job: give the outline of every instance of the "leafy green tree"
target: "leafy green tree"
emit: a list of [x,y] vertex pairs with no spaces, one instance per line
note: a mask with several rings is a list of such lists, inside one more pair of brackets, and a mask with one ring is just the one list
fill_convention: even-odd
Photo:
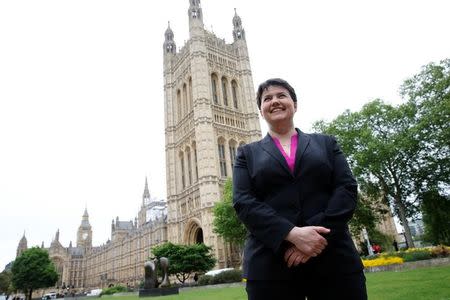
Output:
[[425,231],[424,240],[428,241],[434,244],[439,244],[450,245],[450,198],[447,196],[442,196],[436,190],[432,190],[425,193],[423,198],[422,205],[423,219],[425,227]]
[[418,194],[425,194],[427,191],[436,190],[443,194],[449,195],[450,160],[450,59],[444,59],[439,64],[431,63],[423,67],[421,72],[406,80],[401,87],[401,94],[415,110],[415,125],[412,129],[414,137],[419,141],[421,154],[420,166],[416,170],[416,188]]
[[396,107],[384,103],[380,100],[371,101],[358,112],[347,111],[328,123],[322,121],[315,124],[315,129],[336,136],[348,158],[360,186],[361,193],[374,203],[378,199],[382,199],[393,208],[404,228],[406,239],[409,246],[414,246],[407,219],[417,216],[426,193],[432,189],[448,196],[450,171],[450,60],[446,59],[437,64],[430,64],[423,67],[422,71],[406,81],[401,88],[401,93],[407,102]]
[[245,227],[242,222],[238,218],[236,212],[233,207],[232,198],[232,182],[230,178],[228,178],[224,185],[223,192],[223,197],[221,201],[215,203],[213,210],[214,219],[213,222],[213,232],[217,234],[223,238],[226,242],[234,244],[238,246],[240,251],[239,253],[242,258],[242,247],[245,241],[246,237],[247,231]]
[[12,291],[12,274],[10,271],[6,271],[6,270],[1,273],[0,274],[0,293],[4,293],[6,295],[10,295]]
[[171,275],[175,275],[180,282],[184,283],[187,278],[194,272],[205,272],[213,268],[216,262],[216,260],[210,252],[211,248],[202,243],[201,244],[187,245],[179,245],[168,242],[152,248],[152,253],[156,258],[167,257],[169,260],[169,268],[168,273]]
[[384,206],[379,199],[372,199],[362,196],[359,192],[358,197],[358,204],[355,210],[352,218],[349,223],[349,228],[351,233],[354,237],[358,237],[363,229],[366,228],[370,235],[371,231],[370,230],[375,227],[377,223],[381,218],[382,214],[387,212],[385,204]]
[[375,100],[365,105],[359,112],[351,112],[347,111],[328,124],[324,122],[316,123],[314,128],[336,136],[339,141],[344,152],[347,156],[353,171],[358,181],[361,193],[374,204],[381,199],[392,205],[404,228],[408,245],[413,246],[413,242],[408,224],[408,217],[414,216],[419,208],[415,192],[413,171],[420,159],[417,155],[419,151],[419,144],[409,129],[414,122],[414,109],[408,105],[402,105],[395,107],[384,103],[380,100]]
[[17,257],[12,266],[12,282],[15,288],[23,291],[27,300],[31,300],[33,290],[43,288],[54,286],[58,279],[58,275],[54,265],[49,257],[48,252],[38,247],[34,247],[25,251],[18,257]]

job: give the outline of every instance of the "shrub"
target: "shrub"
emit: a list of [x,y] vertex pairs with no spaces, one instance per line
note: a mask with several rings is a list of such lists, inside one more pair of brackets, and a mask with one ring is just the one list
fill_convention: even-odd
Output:
[[415,261],[424,260],[432,258],[431,253],[431,248],[420,248],[422,249],[414,248],[410,248],[410,249],[403,251],[398,252],[397,255],[398,256],[403,258],[405,262],[410,262]]
[[103,295],[111,295],[120,292],[126,292],[127,290],[127,288],[123,286],[119,285],[117,285],[112,287],[103,289],[101,293],[101,297]]
[[431,249],[431,256],[434,258],[444,257],[448,257],[450,254],[450,247],[447,247],[443,245],[439,245],[441,246],[437,246]]
[[207,285],[211,284],[211,282],[213,278],[213,276],[209,275],[201,275],[198,280],[197,283],[200,286]]
[[229,283],[236,282],[241,282],[242,280],[242,271],[240,270],[229,270],[220,273],[214,276],[211,281],[211,284]]

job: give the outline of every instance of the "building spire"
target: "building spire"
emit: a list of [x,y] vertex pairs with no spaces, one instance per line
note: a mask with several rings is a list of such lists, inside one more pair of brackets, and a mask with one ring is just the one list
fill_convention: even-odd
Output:
[[25,236],[25,230],[24,233],[20,241],[19,242],[16,253],[16,257],[20,256],[24,251],[28,249],[27,244],[27,240]]
[[150,192],[149,192],[147,176],[146,177],[145,182],[145,186],[143,196],[142,206],[145,206],[150,200]]
[[190,32],[195,27],[203,28],[204,24],[203,23],[203,18],[202,9],[200,5],[200,0],[190,0],[190,5],[188,11],[189,18]]
[[85,209],[82,217],[82,221],[80,227],[86,229],[90,229],[91,227],[89,221],[89,216],[87,210],[87,206],[86,204]]
[[234,41],[243,40],[245,40],[245,31],[242,26],[242,22],[240,17],[237,14],[236,7],[235,10],[235,14],[232,21],[233,25],[233,35]]
[[175,54],[176,52],[176,45],[174,39],[174,34],[170,27],[170,22],[168,22],[168,27],[165,32],[165,39],[163,47],[164,48],[164,52],[165,54],[168,53]]

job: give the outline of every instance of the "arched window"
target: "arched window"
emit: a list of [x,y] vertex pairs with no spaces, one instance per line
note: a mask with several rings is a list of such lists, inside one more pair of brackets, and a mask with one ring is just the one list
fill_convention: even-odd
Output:
[[197,143],[193,142],[192,147],[194,155],[194,162],[195,176],[194,176],[196,183],[198,180],[198,168],[197,155],[196,144]]
[[225,147],[223,138],[220,138],[218,141],[218,152],[219,158],[220,176],[223,177],[227,177],[226,163],[225,152]]
[[224,77],[222,77],[222,90],[223,100],[223,104],[226,106],[228,106],[228,96],[227,89],[228,83],[226,78]]
[[182,117],[182,107],[181,94],[180,90],[177,90],[177,112],[178,122],[181,121]]
[[233,171],[235,159],[236,157],[237,145],[236,141],[232,140],[230,140],[229,143],[229,150],[230,156],[231,170]]
[[182,190],[184,190],[186,186],[185,177],[185,169],[184,160],[184,156],[183,152],[180,152],[179,154],[181,170],[181,178]]
[[187,164],[188,174],[188,185],[190,186],[192,183],[192,169],[191,154],[190,149],[188,146],[186,149]]
[[184,115],[188,114],[190,110],[188,96],[187,92],[187,88],[186,84],[183,84],[183,103],[184,111],[183,115]]
[[211,77],[212,91],[212,99],[214,104],[218,104],[218,97],[217,82],[218,84],[217,76],[214,74],[213,73]]
[[236,81],[233,80],[231,84],[232,88],[232,92],[233,104],[234,108],[238,109],[238,100],[237,85]]
[[192,83],[192,79],[190,76],[188,84],[189,94],[189,99],[190,107],[192,110],[194,106],[193,103],[193,98]]

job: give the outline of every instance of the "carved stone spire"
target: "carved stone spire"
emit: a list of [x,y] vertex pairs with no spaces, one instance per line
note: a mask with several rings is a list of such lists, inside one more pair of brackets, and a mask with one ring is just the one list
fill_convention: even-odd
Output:
[[150,199],[150,194],[148,186],[148,181],[146,176],[145,182],[145,186],[143,196],[143,206],[148,203],[148,202]]
[[170,22],[168,22],[168,27],[165,32],[165,40],[163,46],[164,50],[164,54],[169,54],[167,53],[175,54],[176,52],[176,45],[174,39],[174,34],[171,28],[170,27]]
[[203,16],[202,9],[200,5],[200,0],[190,0],[190,5],[188,10],[189,20],[189,26],[191,35],[192,35],[195,28],[199,28],[203,29],[204,26],[203,21]]
[[235,14],[232,21],[233,23],[233,35],[234,41],[243,40],[245,40],[245,31],[242,26],[242,22],[240,17],[237,15],[236,8],[235,9]]

